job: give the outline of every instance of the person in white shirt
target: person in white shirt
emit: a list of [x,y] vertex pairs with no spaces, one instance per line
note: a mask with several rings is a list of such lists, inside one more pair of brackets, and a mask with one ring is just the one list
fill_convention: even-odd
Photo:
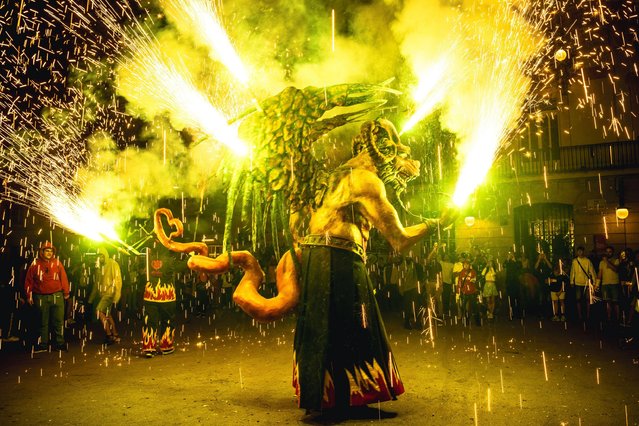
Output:
[[577,248],[577,257],[573,259],[570,274],[570,284],[576,289],[575,294],[577,305],[577,309],[579,320],[583,320],[583,305],[586,304],[586,319],[589,319],[590,311],[590,302],[594,289],[594,279],[596,275],[594,267],[592,263],[584,254],[585,251],[582,245]]

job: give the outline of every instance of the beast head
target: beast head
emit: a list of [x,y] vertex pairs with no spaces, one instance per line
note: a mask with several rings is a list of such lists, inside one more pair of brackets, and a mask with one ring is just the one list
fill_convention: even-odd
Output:
[[357,155],[364,151],[368,152],[374,160],[380,179],[396,191],[397,195],[401,195],[405,190],[409,181],[419,176],[420,162],[410,158],[410,148],[401,143],[399,135],[393,124],[385,119],[378,119],[362,124],[361,133],[353,138],[353,154]]

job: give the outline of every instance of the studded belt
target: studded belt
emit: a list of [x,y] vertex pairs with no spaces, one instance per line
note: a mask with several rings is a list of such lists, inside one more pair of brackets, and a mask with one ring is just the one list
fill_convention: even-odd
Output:
[[300,244],[302,246],[312,247],[315,246],[322,246],[335,248],[352,252],[358,255],[364,260],[366,259],[365,251],[361,245],[353,241],[344,238],[328,235],[316,234],[312,234],[304,237]]

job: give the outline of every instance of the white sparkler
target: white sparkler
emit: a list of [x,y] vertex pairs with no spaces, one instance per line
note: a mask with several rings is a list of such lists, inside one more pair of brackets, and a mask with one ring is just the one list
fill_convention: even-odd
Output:
[[221,23],[218,12],[211,1],[201,0],[164,0],[165,11],[170,18],[175,21],[183,32],[190,34],[199,42],[205,44],[209,49],[210,53],[218,60],[223,63],[232,75],[247,88],[250,81],[249,73],[238,55]]

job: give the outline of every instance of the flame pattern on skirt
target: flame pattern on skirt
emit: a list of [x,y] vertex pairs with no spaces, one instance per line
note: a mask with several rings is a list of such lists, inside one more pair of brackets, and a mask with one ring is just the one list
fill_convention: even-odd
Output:
[[159,302],[169,302],[176,301],[176,293],[174,285],[172,283],[164,284],[159,281],[156,285],[149,282],[145,285],[144,300],[148,301]]
[[[404,387],[392,358],[389,358],[389,365],[390,385],[386,380],[382,369],[376,359],[373,359],[372,364],[366,361],[364,366],[352,365],[352,371],[344,368],[344,373],[348,379],[350,393],[349,406],[360,406],[376,402],[382,402],[394,399],[393,395],[398,395],[404,393]],[[322,408],[330,408],[335,407],[335,388],[333,378],[328,370],[324,370],[324,376],[323,387]],[[298,365],[294,354],[293,377],[293,386],[299,402],[300,396],[300,385],[299,380]]]

